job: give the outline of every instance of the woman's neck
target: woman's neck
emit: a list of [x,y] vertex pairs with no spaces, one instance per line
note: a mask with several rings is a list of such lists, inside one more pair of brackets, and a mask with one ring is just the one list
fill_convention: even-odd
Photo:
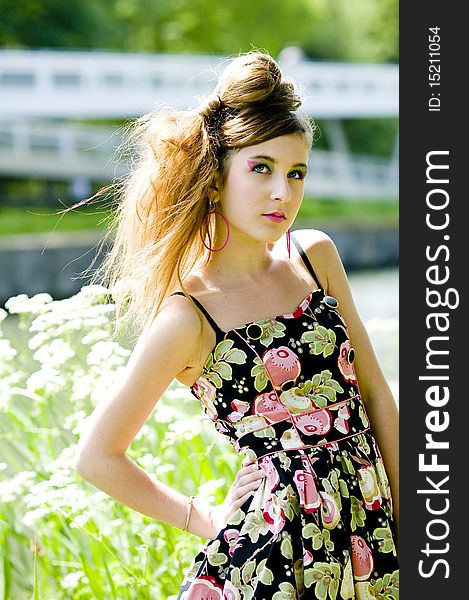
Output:
[[254,241],[250,243],[234,243],[230,244],[231,238],[227,245],[218,253],[211,252],[209,259],[204,268],[204,273],[208,278],[221,283],[225,282],[229,282],[230,284],[255,282],[269,274],[275,262],[275,256],[276,252],[275,243],[267,243]]

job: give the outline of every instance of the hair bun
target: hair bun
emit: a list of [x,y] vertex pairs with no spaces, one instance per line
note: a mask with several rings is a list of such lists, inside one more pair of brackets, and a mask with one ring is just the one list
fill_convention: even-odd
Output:
[[301,101],[292,82],[282,81],[282,73],[274,59],[269,55],[257,52],[252,52],[237,57],[230,62],[224,70],[219,79],[216,91],[218,95],[229,108],[237,110],[242,110],[250,107],[250,105],[275,104],[291,111],[301,107]]

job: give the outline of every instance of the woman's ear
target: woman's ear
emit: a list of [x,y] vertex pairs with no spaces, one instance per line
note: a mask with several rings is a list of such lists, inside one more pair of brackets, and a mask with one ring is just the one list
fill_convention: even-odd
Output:
[[208,198],[212,203],[216,203],[218,200],[218,189],[212,186],[208,189],[207,194]]
[[216,174],[209,189],[208,190],[208,198],[214,203],[218,202],[220,200],[221,184],[221,180],[218,174]]

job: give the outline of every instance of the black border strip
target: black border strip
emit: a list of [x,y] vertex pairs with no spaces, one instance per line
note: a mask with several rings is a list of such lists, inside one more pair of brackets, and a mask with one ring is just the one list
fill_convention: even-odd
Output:
[[456,599],[467,597],[466,539],[467,523],[465,440],[469,440],[469,399],[465,377],[469,367],[466,339],[469,333],[466,318],[467,243],[469,232],[464,216],[467,193],[464,178],[469,169],[469,162],[466,158],[467,102],[463,92],[467,77],[466,60],[468,31],[460,10],[463,4],[430,0],[422,3],[400,2],[400,257],[400,386],[401,512],[400,541],[401,598]]

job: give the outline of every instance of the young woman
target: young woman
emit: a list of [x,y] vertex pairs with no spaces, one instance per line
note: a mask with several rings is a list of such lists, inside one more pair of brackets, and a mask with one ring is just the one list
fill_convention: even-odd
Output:
[[[80,441],[77,471],[87,480],[135,510],[207,539],[182,583],[179,598],[281,599],[310,598],[399,598],[396,531],[398,484],[397,408],[356,309],[341,261],[331,238],[317,230],[290,231],[302,201],[314,126],[297,109],[302,105],[293,84],[284,80],[276,62],[266,54],[254,52],[234,58],[221,74],[213,97],[197,112],[160,111],[140,120],[141,159],[127,182],[118,213],[118,227],[114,245],[103,267],[115,291],[118,316],[125,305],[126,315],[143,327],[124,376],[113,395],[94,410],[90,426]],[[197,497],[186,497],[149,476],[126,457],[126,450],[173,378],[189,386],[220,433],[227,436],[244,461],[222,505],[210,506]]]

